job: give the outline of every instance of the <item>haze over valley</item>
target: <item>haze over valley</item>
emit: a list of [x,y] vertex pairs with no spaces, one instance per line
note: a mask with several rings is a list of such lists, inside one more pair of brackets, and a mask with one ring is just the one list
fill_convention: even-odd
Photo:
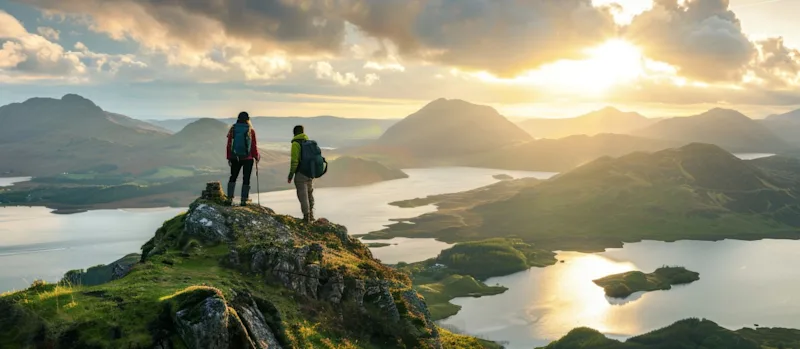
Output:
[[0,348],[304,348],[553,349],[632,348],[773,349],[800,348],[800,123],[800,26],[795,19],[800,2],[755,0],[293,1],[0,0]]

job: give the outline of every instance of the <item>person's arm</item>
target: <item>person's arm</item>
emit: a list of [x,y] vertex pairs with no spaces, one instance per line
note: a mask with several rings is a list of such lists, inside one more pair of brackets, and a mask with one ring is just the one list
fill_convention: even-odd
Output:
[[292,142],[291,153],[290,170],[288,178],[290,182],[294,176],[296,171],[299,164],[301,148],[299,142]]
[[231,152],[232,138],[232,130],[233,129],[229,130],[227,137],[226,148],[226,159],[231,160],[232,156]]
[[260,157],[259,150],[257,144],[256,133],[254,129],[251,129],[251,153],[253,157],[256,161],[260,161]]

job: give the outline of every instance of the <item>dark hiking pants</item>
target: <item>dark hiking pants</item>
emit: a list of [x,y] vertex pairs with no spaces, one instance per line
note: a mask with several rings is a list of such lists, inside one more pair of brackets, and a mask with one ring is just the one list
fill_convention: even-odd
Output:
[[254,159],[245,160],[241,160],[241,161],[232,158],[230,167],[231,171],[231,175],[229,181],[231,183],[235,183],[237,179],[242,168],[244,168],[243,179],[243,186],[250,186],[250,180],[254,163]]

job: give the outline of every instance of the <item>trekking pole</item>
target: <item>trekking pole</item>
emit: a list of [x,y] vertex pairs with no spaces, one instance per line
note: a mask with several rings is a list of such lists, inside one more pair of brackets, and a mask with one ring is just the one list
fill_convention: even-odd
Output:
[[258,167],[259,161],[256,161],[256,165],[257,183],[257,201],[259,206],[261,206],[260,201],[260,181]]

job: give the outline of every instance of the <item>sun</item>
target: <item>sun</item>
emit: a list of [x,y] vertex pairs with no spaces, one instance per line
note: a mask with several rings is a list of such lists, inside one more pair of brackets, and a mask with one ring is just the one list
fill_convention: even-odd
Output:
[[563,60],[546,65],[515,79],[520,82],[546,87],[550,89],[587,94],[599,94],[614,86],[635,80],[644,74],[643,57],[639,49],[633,45],[621,39],[612,39],[600,45],[585,50],[586,58],[578,60]]

